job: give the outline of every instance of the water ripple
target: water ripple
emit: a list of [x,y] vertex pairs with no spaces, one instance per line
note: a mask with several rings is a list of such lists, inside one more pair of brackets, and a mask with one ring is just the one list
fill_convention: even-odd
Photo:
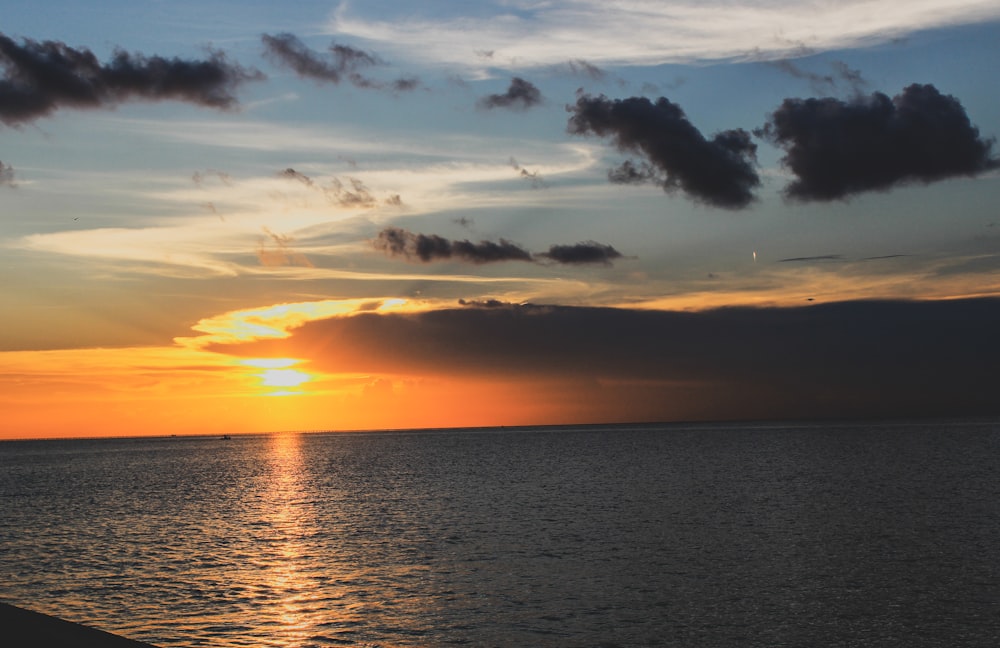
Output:
[[791,645],[986,646],[1000,645],[1000,462],[1000,426],[938,423],[917,425],[707,426],[529,431],[442,432],[87,441],[0,443],[0,598],[168,647],[175,646],[539,646]]

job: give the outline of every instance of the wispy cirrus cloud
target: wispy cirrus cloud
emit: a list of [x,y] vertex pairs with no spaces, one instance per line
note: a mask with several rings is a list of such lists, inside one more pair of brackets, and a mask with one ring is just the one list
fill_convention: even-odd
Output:
[[265,34],[261,36],[265,49],[265,54],[274,61],[293,70],[301,77],[311,79],[315,81],[336,84],[346,81],[359,88],[381,89],[387,87],[397,91],[408,91],[416,89],[419,85],[419,80],[414,77],[403,77],[390,84],[383,83],[362,73],[361,70],[385,64],[376,54],[338,43],[331,43],[324,54],[308,48],[295,34],[282,33],[273,35]]
[[0,161],[0,186],[5,186],[12,187],[16,186],[15,175],[13,167]]
[[[832,3],[821,0],[759,0],[734,4],[723,0],[568,0],[557,3],[520,3],[514,12],[508,3],[496,2],[473,13],[446,18],[422,17],[409,9],[397,18],[365,17],[362,4],[341,3],[329,23],[329,33],[360,37],[403,52],[413,59],[477,69],[486,67],[516,69],[562,64],[583,57],[592,65],[650,65],[698,60],[753,57],[771,61],[797,55],[805,48],[815,51],[849,48],[887,41],[921,30],[1000,18],[1000,6],[993,0],[928,0]],[[490,56],[474,56],[477,51]]]

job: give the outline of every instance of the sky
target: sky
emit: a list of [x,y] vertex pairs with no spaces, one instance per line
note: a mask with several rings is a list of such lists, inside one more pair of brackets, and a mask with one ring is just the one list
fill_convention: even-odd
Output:
[[24,3],[0,0],[0,438],[256,432],[662,421],[1000,415],[1000,84],[1000,4],[994,0],[725,0],[569,0],[272,2],[207,0]]

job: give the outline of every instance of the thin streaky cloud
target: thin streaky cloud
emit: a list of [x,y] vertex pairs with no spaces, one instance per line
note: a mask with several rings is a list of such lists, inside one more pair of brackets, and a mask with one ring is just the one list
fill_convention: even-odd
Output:
[[273,35],[264,34],[261,38],[266,56],[276,63],[292,69],[298,76],[316,81],[337,84],[347,82],[357,87],[367,89],[381,89],[388,88],[397,92],[406,92],[414,90],[420,86],[419,79],[413,76],[402,77],[390,83],[383,82],[362,74],[361,69],[384,65],[384,61],[376,55],[347,45],[332,43],[323,54],[309,48],[294,34],[282,33]]
[[345,80],[357,86],[368,87],[374,82],[360,74],[359,69],[381,64],[381,60],[373,54],[345,45],[334,43],[330,45],[326,54],[317,53],[306,46],[300,39],[288,32],[274,35],[265,34],[261,37],[267,56],[276,62],[290,68],[302,77],[337,84]]
[[[922,30],[981,22],[1000,18],[1000,5],[993,0],[927,0],[829,3],[821,0],[765,0],[735,4],[721,0],[663,2],[659,0],[567,0],[557,3],[535,3],[514,14],[500,3],[492,14],[465,15],[446,19],[422,18],[409,10],[395,19],[365,17],[362,4],[340,3],[328,25],[330,34],[357,36],[403,53],[411,59],[470,69],[524,69],[562,64],[584,57],[591,65],[653,65],[716,59],[781,59],[799,55],[806,48],[811,51],[836,50],[889,42]],[[489,53],[489,57],[471,55],[475,52]]]
[[779,259],[778,263],[802,262],[825,261],[830,261],[843,260],[843,255],[837,254],[831,254],[827,255],[805,256]]
[[0,161],[0,186],[5,186],[12,187],[16,186],[15,176],[15,172],[13,167]]

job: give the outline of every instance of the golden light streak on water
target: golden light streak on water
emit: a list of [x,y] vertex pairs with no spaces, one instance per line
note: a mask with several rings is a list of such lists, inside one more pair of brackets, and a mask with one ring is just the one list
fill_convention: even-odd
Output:
[[272,553],[277,558],[266,565],[270,590],[278,605],[273,607],[277,612],[274,640],[280,645],[291,647],[303,645],[308,641],[310,624],[306,612],[309,592],[313,589],[310,580],[301,569],[305,548],[302,540],[308,533],[309,520],[305,503],[306,498],[301,479],[303,466],[300,450],[301,438],[298,434],[286,433],[271,436],[269,487],[265,495],[265,511],[269,511],[264,520],[271,530]]

